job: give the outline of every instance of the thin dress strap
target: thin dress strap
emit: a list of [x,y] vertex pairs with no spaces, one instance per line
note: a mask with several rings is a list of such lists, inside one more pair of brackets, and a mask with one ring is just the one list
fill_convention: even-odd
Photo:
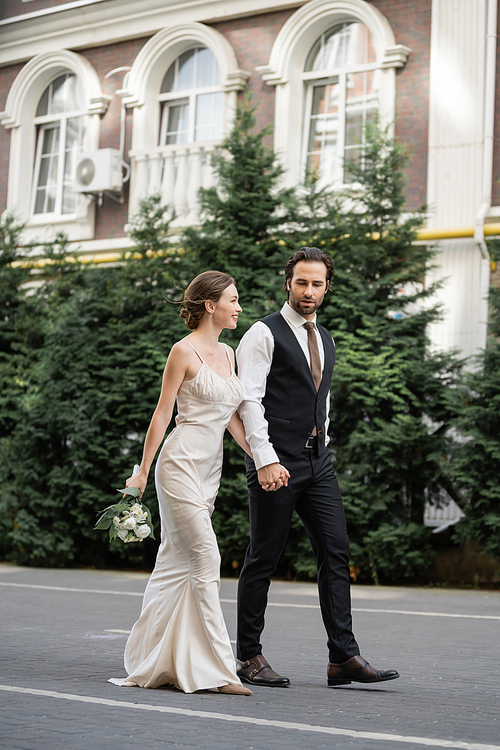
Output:
[[[233,375],[235,371],[228,351],[231,348],[227,344],[223,344],[230,367],[230,374]],[[204,364],[210,369],[211,369],[191,342],[187,342],[192,348],[203,364]]]
[[224,344],[226,355],[228,359],[230,366],[230,370],[231,374],[234,374],[234,369],[231,358],[229,354],[230,347],[226,344]]
[[201,361],[202,363],[206,364],[204,360],[201,356],[199,352],[197,350],[192,344],[191,342],[187,342],[192,348]]

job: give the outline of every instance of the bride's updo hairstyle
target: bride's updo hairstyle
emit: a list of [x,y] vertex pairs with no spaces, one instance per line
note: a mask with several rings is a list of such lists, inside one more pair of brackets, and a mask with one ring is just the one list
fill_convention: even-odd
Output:
[[180,311],[180,315],[185,321],[186,326],[191,330],[195,330],[202,318],[206,310],[205,303],[209,301],[216,303],[220,298],[225,289],[236,282],[233,278],[226,274],[215,270],[210,270],[200,274],[193,279],[185,291],[183,301],[183,305]]

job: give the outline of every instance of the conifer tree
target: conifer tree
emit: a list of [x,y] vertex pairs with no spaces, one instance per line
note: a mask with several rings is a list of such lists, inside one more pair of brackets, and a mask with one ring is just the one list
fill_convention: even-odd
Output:
[[[331,254],[336,270],[335,280],[319,313],[319,319],[331,332],[337,344],[337,361],[333,377],[330,443],[346,507],[353,562],[365,579],[368,571],[382,581],[393,582],[423,574],[432,557],[423,520],[425,501],[440,502],[447,491],[457,495],[446,471],[453,411],[449,392],[460,370],[460,361],[452,354],[431,353],[426,332],[428,324],[439,316],[439,310],[428,302],[434,290],[425,286],[425,275],[433,256],[432,248],[415,242],[423,213],[404,216],[404,168],[409,160],[406,151],[375,124],[370,126],[362,163],[349,163],[352,188],[341,195],[316,190],[313,183],[306,198],[301,242],[321,247]],[[406,538],[406,554],[401,554],[400,538]]]
[[17,402],[22,393],[26,375],[26,362],[27,348],[30,332],[27,298],[22,285],[26,282],[29,276],[29,270],[21,263],[25,257],[19,248],[19,240],[23,226],[17,223],[12,215],[7,215],[0,225],[0,438],[8,436],[18,417]]
[[[338,357],[333,380],[330,444],[346,507],[354,566],[361,570],[361,580],[410,581],[423,574],[430,557],[427,532],[422,524],[425,501],[440,502],[447,493],[460,501],[449,458],[453,445],[450,430],[457,408],[454,394],[461,363],[455,356],[430,352],[425,328],[439,313],[428,301],[432,291],[423,284],[433,251],[415,241],[421,215],[404,216],[403,171],[407,158],[399,145],[375,128],[370,134],[362,165],[352,165],[353,189],[345,196],[310,188],[299,206],[294,191],[281,188],[282,170],[273,151],[265,145],[266,130],[255,134],[253,110],[246,101],[239,105],[234,128],[216,159],[218,187],[202,192],[203,223],[186,231],[180,249],[174,242],[158,195],[145,200],[130,233],[138,248],[115,266],[84,267],[68,261],[62,237],[51,252],[53,275],[29,297],[29,310],[19,277],[13,299],[21,312],[15,334],[10,313],[0,318],[1,376],[9,385],[15,425],[8,439],[0,438],[3,461],[0,470],[0,554],[19,563],[43,565],[105,564],[151,565],[155,545],[111,545],[92,529],[96,511],[110,504],[139,455],[146,430],[159,393],[163,366],[173,343],[188,333],[175,305],[192,277],[212,267],[235,276],[244,310],[237,329],[223,335],[234,347],[253,321],[282,307],[283,263],[301,245],[321,246],[334,260],[337,275],[318,316],[336,339]],[[224,470],[214,518],[225,574],[241,564],[248,537],[248,505],[242,453],[232,440],[226,441]],[[316,564],[300,522],[294,522],[279,573],[313,577]],[[463,461],[460,474],[462,486],[475,486],[471,519],[480,542],[485,540],[482,510],[494,508],[493,473],[486,497],[480,488],[482,464],[467,476]],[[480,407],[486,463],[496,423],[487,422],[486,400],[494,395],[494,360],[488,366],[490,388],[481,403],[472,399],[481,394],[481,383],[468,387],[467,402]],[[10,370],[17,348],[29,387],[20,393]],[[151,479],[144,502],[155,508],[154,485]],[[6,262],[2,274],[21,273]],[[17,333],[31,331],[29,347]]]
[[[273,150],[266,145],[266,137],[272,132],[269,127],[254,133],[256,119],[249,98],[245,97],[238,105],[233,128],[214,159],[218,186],[200,191],[203,220],[200,227],[190,227],[185,232],[183,242],[188,254],[195,256],[200,272],[211,268],[231,274],[236,280],[243,312],[240,316],[237,331],[224,331],[222,337],[235,348],[244,332],[259,318],[279,308],[284,298],[282,291],[284,262],[291,252],[287,224],[293,218],[296,204],[293,190],[281,187],[283,170]],[[213,520],[222,554],[222,570],[227,574],[237,569],[242,562],[249,535],[247,491],[242,451],[229,437],[225,442],[223,475]],[[285,559],[284,570],[289,566]]]
[[[122,561],[129,565],[151,566],[155,555],[155,544],[124,545],[115,540],[110,546],[104,534],[93,530],[97,512],[117,500],[116,489],[123,486],[135,463],[140,461],[143,439],[160,392],[162,371],[171,346],[184,332],[176,306],[168,304],[163,296],[176,286],[169,269],[175,266],[175,278],[184,284],[192,272],[185,254],[179,257],[168,236],[168,223],[156,197],[143,202],[140,213],[131,229],[138,246],[116,266],[84,266],[68,261],[64,244],[51,253],[55,272],[31,297],[40,315],[40,345],[37,352],[29,398],[18,404],[20,413],[8,445],[8,459],[2,466],[9,491],[0,495],[0,515],[6,522],[5,532],[0,540],[2,557],[24,564],[55,566],[73,564],[103,566]],[[157,507],[152,476],[146,491],[145,503]]]
[[[203,222],[201,226],[188,228],[184,236],[184,246],[198,258],[200,267],[221,270],[236,277],[243,307],[252,306],[252,314],[261,314],[274,302],[281,283],[279,278],[288,240],[286,226],[294,214],[295,202],[293,190],[281,187],[280,182],[284,171],[273,150],[266,145],[265,140],[272,130],[268,127],[258,132],[253,131],[256,121],[254,114],[256,107],[252,107],[249,99],[245,98],[238,106],[233,128],[223,143],[221,151],[215,156],[214,163],[218,183],[216,187],[200,191]],[[247,320],[249,309],[244,309],[243,322]]]
[[[489,296],[490,314],[489,335],[486,348],[476,360],[476,369],[468,374],[459,393],[459,417],[457,425],[463,438],[459,444],[453,467],[453,472],[466,500],[464,507],[465,517],[456,525],[456,536],[458,540],[475,542],[486,553],[494,558],[500,558],[500,382],[500,289],[491,287]],[[498,242],[492,242],[491,247],[494,257],[500,257]]]

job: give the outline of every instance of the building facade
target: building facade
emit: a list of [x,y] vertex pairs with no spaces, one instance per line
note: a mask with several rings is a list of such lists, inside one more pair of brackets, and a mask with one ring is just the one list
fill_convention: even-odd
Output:
[[299,184],[308,170],[314,172],[322,184],[342,188],[348,179],[343,168],[343,158],[362,158],[363,126],[377,114],[409,148],[413,158],[407,170],[407,209],[428,205],[427,224],[419,239],[437,244],[437,263],[428,280],[444,279],[439,298],[445,310],[444,320],[432,327],[431,338],[439,348],[459,348],[468,356],[485,346],[488,310],[486,296],[492,270],[484,237],[500,231],[500,152],[494,140],[499,121],[495,101],[499,64],[496,41],[498,0],[308,0],[296,3],[268,0],[3,0],[0,10],[0,212],[10,211],[26,224],[25,240],[49,239],[62,229],[81,254],[109,258],[130,244],[125,225],[145,194],[160,192],[178,228],[198,221],[198,189],[213,183],[210,155],[230,129],[239,92],[247,88],[258,106],[258,126],[274,123],[274,146],[284,164],[289,185]]

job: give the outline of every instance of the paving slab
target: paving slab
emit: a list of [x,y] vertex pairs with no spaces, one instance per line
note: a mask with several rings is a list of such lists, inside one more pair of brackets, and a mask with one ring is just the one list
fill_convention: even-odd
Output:
[[[463,590],[354,586],[352,590],[354,629],[363,655],[378,668],[397,668],[402,678],[373,686],[350,685],[336,690],[326,688],[326,637],[321,620],[315,584],[273,581],[264,634],[265,654],[274,667],[291,678],[292,686],[284,689],[256,687],[251,697],[203,693],[187,695],[173,689],[119,688],[107,682],[108,678],[124,676],[123,651],[128,633],[138,615],[148,574],[117,571],[31,569],[0,563],[1,660],[0,673],[0,746],[1,750],[116,749],[182,748],[262,750],[278,748],[381,750],[413,750],[424,747],[469,750],[500,750],[500,638],[500,592]],[[231,639],[235,637],[236,580],[224,579],[221,588],[222,605]]]

